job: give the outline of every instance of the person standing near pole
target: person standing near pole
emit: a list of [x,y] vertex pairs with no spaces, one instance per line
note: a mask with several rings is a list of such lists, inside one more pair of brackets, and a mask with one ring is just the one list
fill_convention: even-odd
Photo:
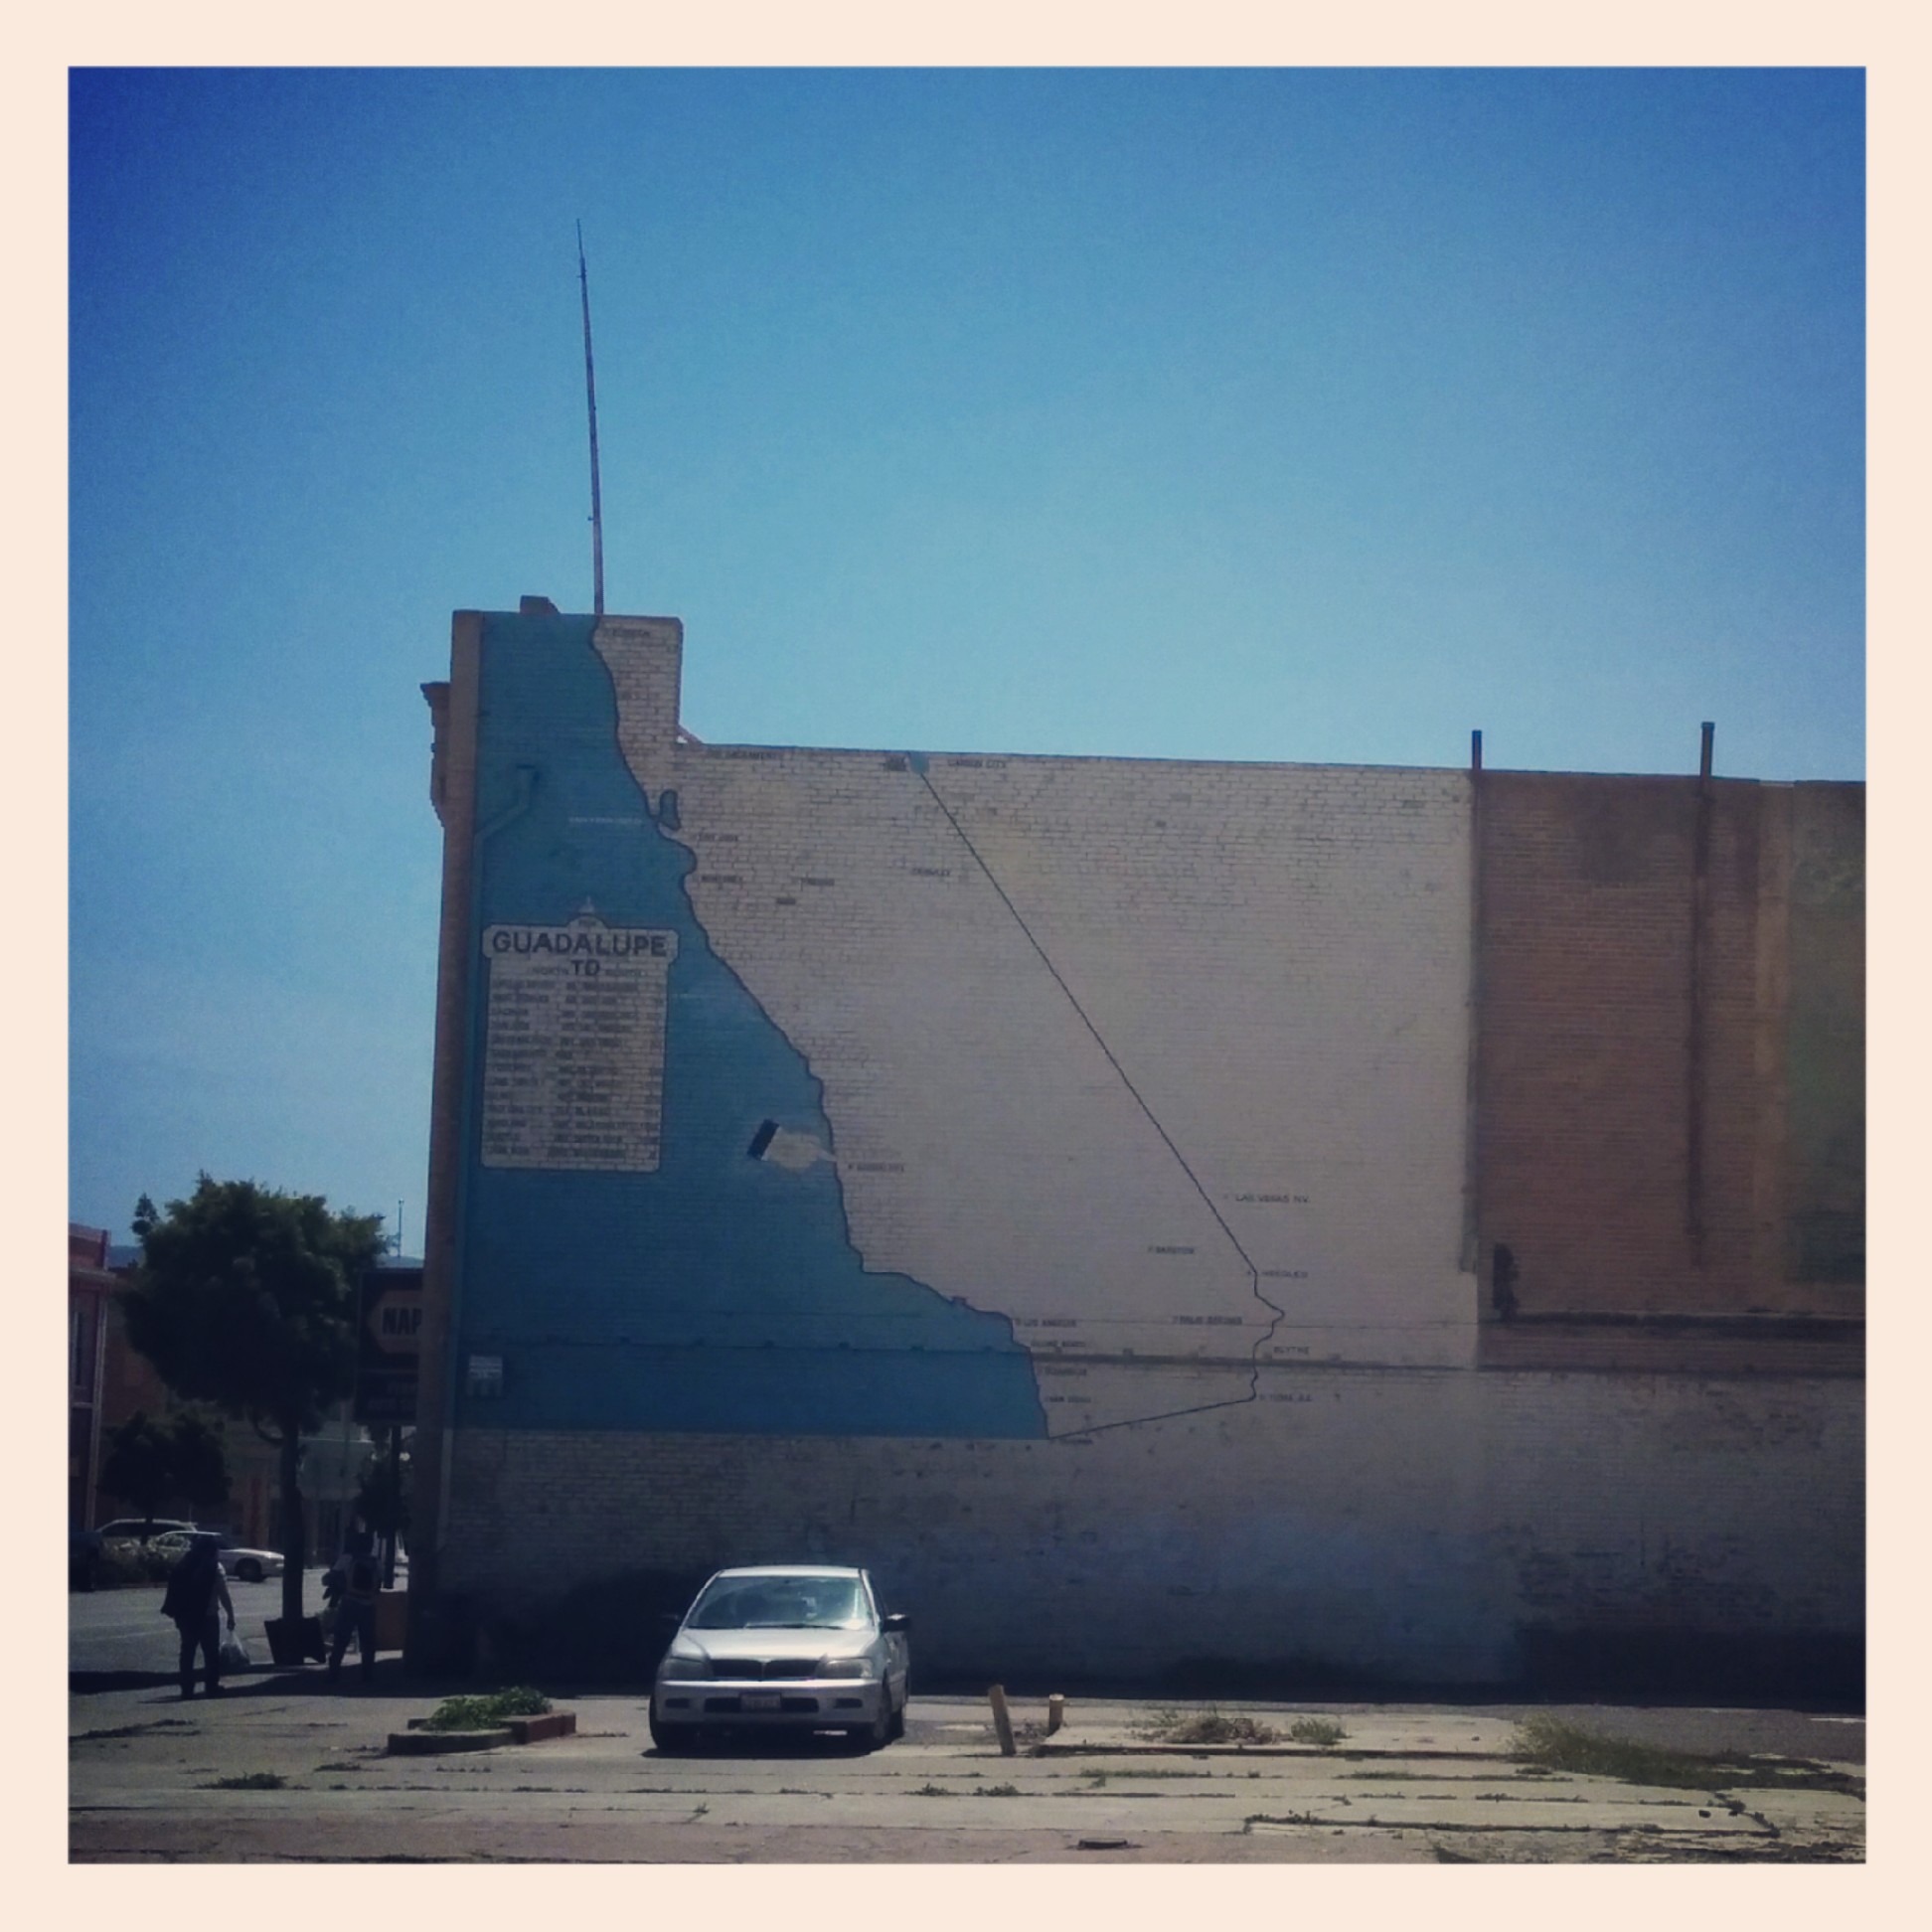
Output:
[[219,1555],[219,1540],[213,1533],[196,1533],[185,1555],[171,1573],[161,1608],[180,1631],[179,1667],[182,1698],[193,1697],[196,1649],[204,1655],[206,1695],[219,1694],[221,1633],[219,1612],[226,1612],[228,1632],[235,1632],[235,1614]]
[[328,1667],[329,1682],[338,1682],[341,1664],[352,1630],[356,1636],[360,1653],[360,1679],[366,1684],[373,1679],[375,1666],[375,1618],[382,1573],[374,1552],[373,1536],[365,1528],[353,1530],[335,1567],[343,1582],[336,1608],[335,1630]]

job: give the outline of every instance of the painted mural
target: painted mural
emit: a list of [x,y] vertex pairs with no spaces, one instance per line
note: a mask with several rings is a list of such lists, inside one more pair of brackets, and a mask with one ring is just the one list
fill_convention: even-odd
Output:
[[1458,1261],[1467,977],[1467,817],[1460,773],[707,746],[674,741],[676,692],[637,674],[621,623],[524,613],[484,619],[457,1324],[459,1365],[459,1422],[481,1428],[1005,1438],[1071,1436],[1291,1395],[1266,1370],[1328,1363],[1463,1364],[1472,1350],[1474,1287]]

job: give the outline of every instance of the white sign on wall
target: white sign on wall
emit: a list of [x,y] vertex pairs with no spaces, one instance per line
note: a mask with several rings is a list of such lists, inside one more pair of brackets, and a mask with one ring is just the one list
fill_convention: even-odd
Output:
[[483,1077],[481,1160],[485,1167],[649,1172],[659,1165],[666,1001],[669,969],[677,950],[677,935],[670,930],[612,927],[588,910],[561,925],[496,924],[485,929],[482,942],[488,966],[487,1025]]

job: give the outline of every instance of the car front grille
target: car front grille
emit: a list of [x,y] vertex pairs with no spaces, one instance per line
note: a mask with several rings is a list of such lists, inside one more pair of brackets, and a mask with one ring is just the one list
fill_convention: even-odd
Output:
[[812,1676],[815,1660],[791,1658],[787,1659],[769,1659],[738,1657],[715,1657],[712,1664],[714,1677],[732,1681],[803,1680]]

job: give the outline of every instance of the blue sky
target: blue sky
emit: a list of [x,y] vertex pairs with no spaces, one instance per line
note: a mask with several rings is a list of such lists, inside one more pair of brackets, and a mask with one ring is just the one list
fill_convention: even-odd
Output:
[[181,1194],[203,1167],[389,1213],[420,1250],[439,855],[420,683],[445,675],[451,609],[589,604],[588,487],[573,223],[583,221],[596,328],[608,608],[685,620],[685,722],[713,741],[1462,766],[1477,726],[1492,766],[1694,771],[1700,720],[1715,720],[1718,773],[1780,779],[1863,776],[1863,83],[1855,71],[1499,72],[81,72],[71,89],[70,1213],[123,1234],[135,1196]]

